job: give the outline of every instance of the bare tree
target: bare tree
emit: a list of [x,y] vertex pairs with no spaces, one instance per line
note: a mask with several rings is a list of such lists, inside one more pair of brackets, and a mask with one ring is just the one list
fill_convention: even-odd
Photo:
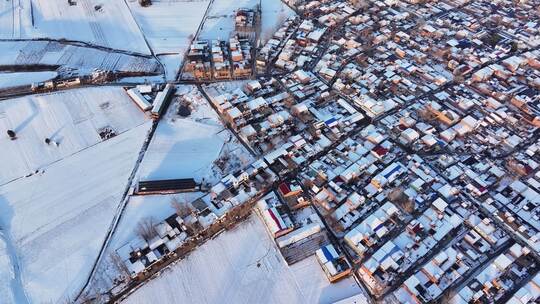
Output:
[[335,232],[339,233],[344,231],[343,227],[336,219],[333,215],[334,214],[330,214],[326,216],[325,217],[325,218],[328,224],[332,229]]
[[144,217],[138,224],[136,230],[137,235],[142,238],[148,241],[158,234],[157,233],[154,228],[155,220],[153,217]]
[[109,254],[109,258],[112,263],[119,273],[123,276],[128,276],[129,278],[129,271],[128,269],[121,259],[119,255],[114,252],[112,252]]
[[176,196],[171,198],[171,203],[170,201],[171,206],[175,209],[176,213],[179,217],[183,219],[185,218],[192,213],[193,210],[191,206],[185,199],[182,200]]
[[185,224],[189,235],[196,235],[203,230],[203,225],[202,227],[201,223],[197,220],[193,221],[186,221]]
[[401,187],[397,187],[393,189],[392,189],[388,196],[389,200],[393,202],[393,203],[402,207],[406,212],[410,213],[414,212],[415,208],[415,204],[413,200],[412,200],[406,195]]

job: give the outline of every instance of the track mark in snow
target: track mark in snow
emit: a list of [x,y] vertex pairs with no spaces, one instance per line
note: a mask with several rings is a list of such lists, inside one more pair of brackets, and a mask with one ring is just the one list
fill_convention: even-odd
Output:
[[98,19],[96,15],[96,11],[87,0],[86,0],[81,1],[81,2],[84,9],[85,15],[94,20],[89,22],[90,27],[92,31],[94,37],[98,43],[99,44],[104,46],[109,47],[109,44],[102,28],[98,21]]
[[12,266],[13,276],[10,283],[12,292],[17,304],[18,303],[29,304],[29,302],[23,285],[21,276],[20,263],[15,244],[11,236],[9,224],[11,221],[12,212],[11,208],[4,199],[0,195],[0,209],[2,213],[0,219],[0,238],[4,241],[6,249],[6,253]]

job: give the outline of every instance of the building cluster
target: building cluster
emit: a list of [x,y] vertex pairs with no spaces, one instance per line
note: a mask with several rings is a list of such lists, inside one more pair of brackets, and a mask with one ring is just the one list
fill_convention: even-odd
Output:
[[253,66],[252,53],[252,44],[250,40],[246,38],[241,38],[237,35],[231,37],[228,41],[218,40],[195,40],[191,45],[186,57],[186,61],[183,73],[184,78],[204,81],[217,80],[225,80],[246,78],[252,75]]
[[[227,216],[232,209],[250,208],[257,199],[264,193],[268,191],[277,180],[277,175],[270,170],[264,161],[257,161],[242,170],[226,176],[216,185],[212,186],[206,195],[192,202],[173,200],[172,204],[176,212],[168,217],[163,221],[158,223],[150,222],[141,222],[137,228],[137,237],[131,240],[116,250],[117,255],[123,263],[128,274],[133,278],[142,277],[159,264],[177,255],[177,251],[183,246],[188,246],[190,241],[201,238],[204,233],[219,225],[230,221]],[[182,191],[195,191],[194,187],[188,189],[182,188]],[[157,181],[158,186],[167,181]],[[138,191],[142,191],[139,184]],[[151,191],[147,193],[155,193]]]
[[151,116],[154,120],[158,120],[162,116],[164,111],[170,102],[175,91],[175,88],[173,84],[168,84],[164,86],[147,84],[143,85],[139,85],[132,88],[126,89],[126,93],[142,112],[149,112]]
[[[340,97],[334,92],[329,91],[329,87],[316,77],[313,73],[302,70],[298,70],[280,79],[272,78],[261,78],[246,83],[243,87],[230,89],[218,84],[209,85],[204,88],[221,117],[236,131],[241,139],[257,153],[263,155],[273,151],[264,157],[272,163],[279,161],[290,171],[294,168],[292,163],[305,161],[310,155],[314,155],[348,132],[352,132],[364,116],[346,100]],[[301,158],[296,161],[288,158],[294,158],[293,153]]]
[[[328,30],[328,27],[310,19],[299,20],[297,16],[288,20],[274,35],[266,44],[262,49],[258,56],[257,66],[260,68],[266,68],[268,64],[272,63],[274,69],[285,71],[292,71],[296,69],[308,68],[315,63],[323,50],[323,37]],[[271,58],[272,62],[267,61]]]
[[281,133],[278,141],[260,150],[269,166],[278,176],[302,187],[304,195],[339,242],[332,245],[340,249],[372,296],[378,299],[394,299],[407,303],[491,303],[495,302],[530,303],[538,298],[537,274],[539,270],[540,162],[539,16],[534,13],[538,1],[414,1],[410,0],[356,1],[289,1],[302,15],[286,21],[261,50],[257,58],[257,66],[264,68],[266,75],[274,73],[280,89],[289,93],[282,109],[290,113],[289,131]]
[[[374,299],[410,303],[533,303],[540,298],[540,58],[540,18],[537,13],[538,1],[396,0],[374,1],[336,0],[304,1],[286,1],[302,14],[287,19],[259,51],[256,58],[257,71],[265,76],[227,86],[222,83],[203,85],[204,92],[220,116],[248,148],[261,158],[246,168],[225,177],[204,196],[190,214],[206,228],[240,206],[254,205],[286,261],[292,264],[314,253],[331,282],[352,274],[360,280]],[[192,45],[193,55],[200,51],[201,60],[188,56],[188,65],[201,66],[202,79],[217,79],[214,60],[223,57],[232,76],[231,43],[196,42]],[[183,230],[170,225],[174,235],[181,235]]]
[[285,45],[285,44],[292,36],[295,32],[301,20],[298,16],[292,16],[285,21],[266,43],[263,47],[258,50],[256,60],[256,66],[258,74],[265,74],[269,72],[272,66],[273,62],[277,60],[277,56],[279,55],[281,50]]
[[523,247],[518,244],[514,244],[509,248],[494,259],[479,273],[475,276],[471,277],[468,285],[458,290],[456,295],[449,300],[454,303],[465,303],[474,302],[487,303],[499,301],[509,291],[516,286],[530,279],[536,269],[531,266],[536,266],[536,261],[529,255],[530,251],[527,247]]
[[240,32],[251,32],[256,30],[258,14],[258,12],[252,9],[240,8],[235,13],[235,31]]

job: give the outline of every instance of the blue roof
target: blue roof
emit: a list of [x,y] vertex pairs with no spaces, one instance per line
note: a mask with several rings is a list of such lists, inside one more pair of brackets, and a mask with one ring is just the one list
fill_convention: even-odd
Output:
[[329,125],[337,121],[337,119],[333,117],[325,121],[325,124],[328,125]]
[[327,247],[331,245],[328,245],[321,248],[321,249],[325,257],[328,261],[332,261],[336,259],[335,258],[328,249]]
[[384,178],[388,179],[388,177],[389,177],[396,172],[401,169],[401,165],[399,164],[397,164],[397,166],[385,175],[384,174]]
[[374,228],[374,232],[376,232],[383,227],[384,227],[384,223],[382,223],[378,225]]

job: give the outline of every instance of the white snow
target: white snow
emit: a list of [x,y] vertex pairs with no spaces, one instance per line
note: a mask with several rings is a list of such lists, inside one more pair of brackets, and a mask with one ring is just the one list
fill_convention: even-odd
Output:
[[[9,252],[9,263],[15,274],[11,289],[17,304],[24,289],[31,302],[37,303],[63,300],[71,296],[81,287],[91,268],[124,192],[129,177],[151,124],[150,120],[137,108],[120,87],[96,87],[29,96],[1,101],[0,106],[0,128],[3,134],[0,138],[2,170],[0,174],[0,228]],[[103,126],[115,130],[117,136],[104,141],[98,133]],[[18,138],[11,141],[5,133],[6,128],[15,130]],[[59,145],[45,143],[46,136]],[[2,273],[10,268],[2,267]]]
[[30,85],[35,82],[41,82],[49,80],[55,78],[57,75],[57,73],[52,71],[45,71],[43,72],[31,72],[9,73],[0,73],[0,89],[2,89],[19,86]]
[[151,47],[156,54],[172,53],[184,55],[191,42],[190,36],[195,34],[201,22],[209,3],[209,0],[199,1],[175,1],[167,0],[165,1],[153,1],[152,5],[147,7],[142,7],[135,1],[129,3],[131,9]]
[[16,285],[15,273],[6,242],[4,240],[4,234],[0,231],[0,299],[2,299],[3,303],[15,303],[15,295],[14,284]]
[[[144,115],[133,103],[121,87],[97,87],[64,91],[48,94],[33,95],[2,101],[0,105],[0,144],[2,151],[0,158],[3,168],[0,172],[0,185],[12,180],[29,174],[45,166],[102,141],[98,131],[104,127],[109,127],[119,134],[141,124],[147,119]],[[10,128],[16,132],[18,139],[13,141],[9,139],[5,132]],[[58,142],[59,146],[45,144],[45,138],[49,138],[54,142]]]
[[139,222],[145,218],[152,218],[156,224],[164,220],[176,212],[171,203],[174,197],[181,202],[190,202],[204,195],[202,192],[193,192],[189,193],[183,193],[171,195],[156,195],[134,196],[130,197],[122,218],[110,243],[109,249],[113,251],[121,247],[121,246],[137,237],[136,228]]
[[142,35],[125,2],[121,0],[104,1],[94,0],[77,0],[75,5],[69,5],[67,0],[14,0],[1,2],[0,7],[0,26],[0,38],[25,38],[29,39],[42,38],[64,39],[85,42],[110,48],[131,51],[146,54],[150,53]]
[[239,144],[234,135],[219,122],[216,114],[206,101],[198,92],[194,86],[180,86],[176,94],[188,96],[195,108],[190,117],[182,118],[177,114],[178,104],[174,103],[170,106],[168,112],[159,124],[139,169],[138,180],[160,179],[193,178],[200,182],[204,178],[206,182],[213,184],[219,181],[225,172],[217,168],[213,162],[221,156],[227,156],[231,158],[226,162],[228,171],[235,170],[254,161],[243,146]]
[[11,1],[0,1],[0,38],[5,39],[17,39],[25,37],[25,32],[31,28],[31,19],[30,0],[16,0]]
[[[211,5],[207,18],[206,17],[199,39],[219,39],[224,40],[229,38],[231,33],[235,29],[234,22],[235,11],[242,8],[254,9],[259,2],[258,0],[216,0]],[[267,39],[271,37],[273,33],[286,19],[286,18],[295,14],[289,7],[279,0],[267,0],[260,1],[262,14],[261,19],[261,35],[263,39]]]
[[265,43],[274,33],[288,17],[295,15],[295,12],[288,6],[281,1],[277,0],[272,1],[261,1],[262,6],[261,27],[261,38]]
[[117,257],[116,250],[127,243],[132,241],[138,237],[137,227],[142,220],[151,220],[156,224],[161,222],[176,212],[172,204],[173,198],[178,200],[178,202],[190,202],[204,195],[202,192],[193,192],[191,193],[183,193],[171,195],[156,195],[134,196],[129,197],[128,202],[121,219],[106,250],[107,251],[100,263],[94,276],[89,286],[92,294],[103,293],[108,291],[114,285],[113,280],[126,275],[123,268],[118,267],[118,261],[112,257]]
[[174,55],[159,55],[158,58],[165,68],[165,76],[167,81],[172,81],[176,80],[183,58],[183,54],[178,54]]
[[159,303],[177,303],[187,299],[192,303],[288,303],[327,303],[336,299],[341,299],[359,292],[359,287],[349,278],[337,284],[330,284],[316,261],[310,258],[297,267],[290,268],[283,259],[274,242],[268,235],[263,224],[258,217],[252,216],[245,222],[209,241],[175,265],[163,271],[160,276],[150,281],[128,297],[123,303],[134,304],[154,302]]
[[199,39],[218,39],[225,40],[229,39],[231,32],[235,30],[234,21],[235,11],[241,8],[245,8],[254,9],[259,2],[258,0],[216,0],[211,4],[208,15],[206,17]]
[[46,41],[0,41],[0,48],[2,51],[2,56],[0,56],[0,65],[49,65],[53,67],[60,66],[64,69],[74,69],[83,74],[88,74],[96,69],[113,71],[130,72],[143,72],[148,73],[157,71],[158,67],[155,59],[138,56],[133,56],[121,53],[110,52],[92,48]]
[[313,255],[291,266],[293,274],[307,303],[331,303],[361,293],[362,291],[354,279],[350,277],[337,282],[333,284],[330,284],[315,255]]
[[2,226],[10,232],[21,263],[22,279],[25,290],[33,302],[37,303],[50,301],[54,302],[68,298],[80,288],[88,275],[120,201],[129,177],[150,126],[150,121],[113,138],[67,157],[46,167],[38,174],[12,182],[0,187],[0,217]]

